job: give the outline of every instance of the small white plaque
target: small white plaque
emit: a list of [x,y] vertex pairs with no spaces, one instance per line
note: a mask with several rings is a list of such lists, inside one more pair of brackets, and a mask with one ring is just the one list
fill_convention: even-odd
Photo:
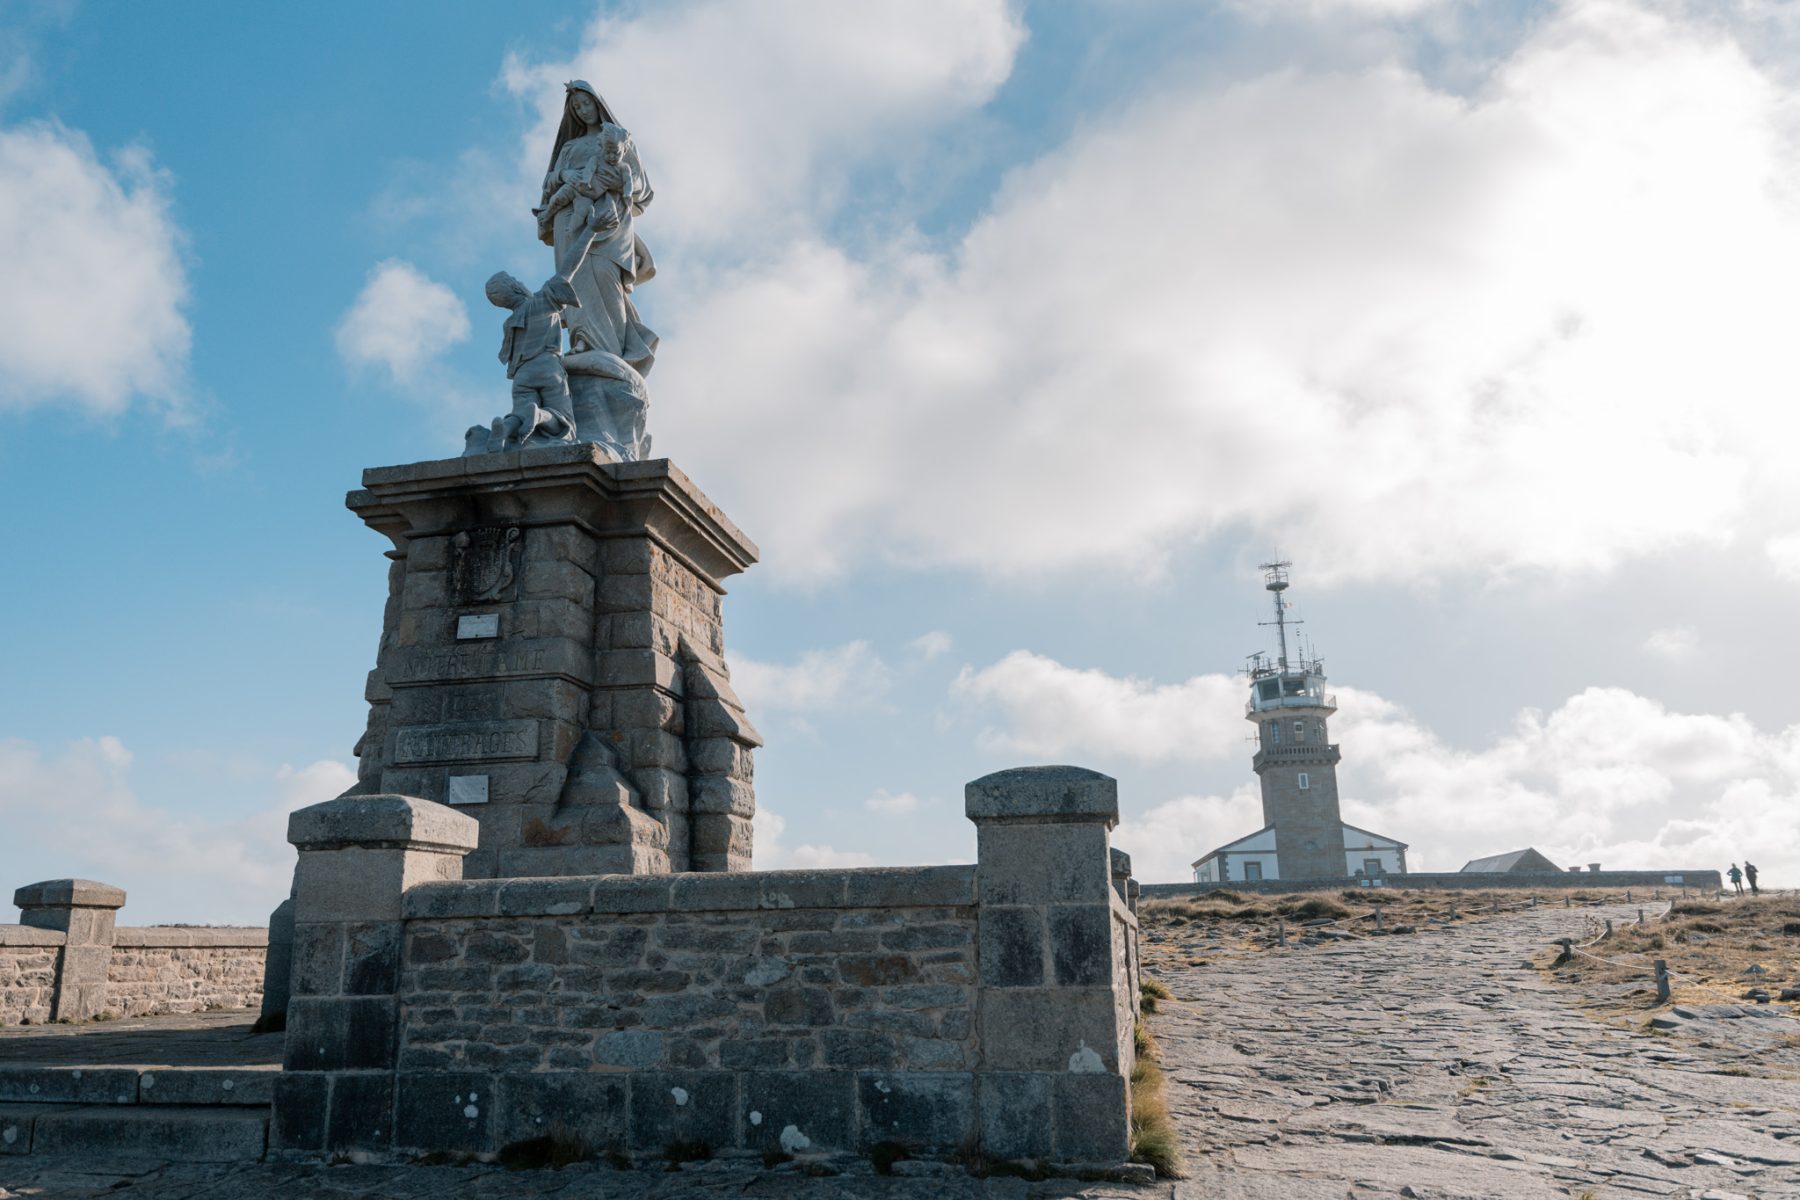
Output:
[[488,639],[498,637],[499,613],[482,613],[461,615],[458,619],[456,635],[458,640]]
[[475,776],[448,776],[448,803],[454,806],[463,805],[486,804],[489,799],[489,777],[484,775]]

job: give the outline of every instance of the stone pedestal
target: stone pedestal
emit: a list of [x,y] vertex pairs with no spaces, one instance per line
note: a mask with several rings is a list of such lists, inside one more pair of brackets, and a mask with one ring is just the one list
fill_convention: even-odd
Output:
[[369,721],[359,745],[359,792],[399,793],[453,805],[480,821],[480,844],[463,866],[467,878],[750,869],[753,750],[761,741],[732,690],[723,656],[721,581],[756,561],[756,547],[667,459],[617,464],[599,447],[585,443],[368,470],[347,507],[392,541],[389,594],[377,664],[368,681]]
[[1065,1160],[1118,1161],[1129,1152],[1129,1090],[1136,1009],[1130,949],[1137,925],[1116,890],[1108,835],[1119,819],[1115,780],[1075,766],[1016,768],[983,777],[965,786],[966,814],[978,827],[978,932],[981,1137],[986,1152],[997,1158],[1049,1157]]
[[91,880],[61,879],[27,885],[16,890],[13,903],[21,910],[21,925],[62,932],[65,936],[57,967],[57,981],[50,1019],[57,1021],[81,1021],[97,1016],[105,1010],[117,910],[125,904],[126,894],[122,889]]

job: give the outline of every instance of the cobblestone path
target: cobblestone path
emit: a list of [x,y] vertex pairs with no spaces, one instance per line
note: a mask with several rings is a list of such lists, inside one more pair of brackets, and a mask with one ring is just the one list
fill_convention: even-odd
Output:
[[1800,1197],[1800,1020],[1784,1017],[1695,1020],[1665,1036],[1619,1027],[1582,1012],[1577,991],[1551,981],[1524,961],[1556,937],[1581,934],[1584,914],[1635,920],[1636,909],[1548,909],[1416,934],[1214,960],[1211,966],[1157,972],[1182,1000],[1152,1019],[1170,1076],[1169,1097],[1195,1170],[1177,1195],[1292,1200],[1374,1197]]
[[[923,1179],[876,1177],[860,1162],[833,1179],[764,1172],[743,1161],[693,1164],[678,1172],[616,1171],[600,1166],[516,1173],[491,1167],[217,1166],[0,1159],[0,1194],[49,1200],[103,1196],[142,1200],[346,1200],[351,1197],[499,1200],[542,1196],[570,1200],[671,1200],[678,1197],[796,1197],[805,1200],[1006,1200],[1045,1197],[1301,1200],[1407,1196],[1428,1200],[1486,1197],[1800,1197],[1800,1057],[1792,1018],[1695,1020],[1664,1036],[1615,1027],[1581,1011],[1579,995],[1524,965],[1554,937],[1581,931],[1583,912],[1550,909],[1433,932],[1214,959],[1208,967],[1158,971],[1181,999],[1153,1017],[1193,1175],[1186,1181],[1141,1186],[969,1178],[956,1172]],[[1585,910],[1623,920],[1627,910]]]

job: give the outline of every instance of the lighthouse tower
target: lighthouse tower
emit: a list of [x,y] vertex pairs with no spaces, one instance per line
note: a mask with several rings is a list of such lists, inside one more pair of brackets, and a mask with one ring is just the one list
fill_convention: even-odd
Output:
[[1326,692],[1322,660],[1299,652],[1298,640],[1290,657],[1289,635],[1300,622],[1290,620],[1284,595],[1289,586],[1286,561],[1262,563],[1266,588],[1272,599],[1275,620],[1265,623],[1277,629],[1277,656],[1272,663],[1266,653],[1252,655],[1247,670],[1251,690],[1245,716],[1259,727],[1253,767],[1260,780],[1265,827],[1273,830],[1282,878],[1325,878],[1348,875],[1336,777],[1340,749],[1328,739],[1328,720],[1336,710],[1335,698]]
[[1260,652],[1251,656],[1246,669],[1250,693],[1244,715],[1257,726],[1252,764],[1261,786],[1263,829],[1214,850],[1193,864],[1196,882],[1347,879],[1379,884],[1386,876],[1406,873],[1404,843],[1342,823],[1336,773],[1341,751],[1329,738],[1329,720],[1336,711],[1336,698],[1327,692],[1323,662],[1301,646],[1296,620],[1289,618],[1287,560],[1261,564],[1275,619],[1260,624],[1276,628],[1276,655]]

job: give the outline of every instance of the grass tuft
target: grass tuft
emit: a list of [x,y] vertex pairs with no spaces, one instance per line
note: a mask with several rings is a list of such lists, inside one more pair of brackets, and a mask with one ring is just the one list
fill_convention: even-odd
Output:
[[1152,1165],[1160,1178],[1179,1179],[1185,1177],[1185,1164],[1179,1140],[1167,1104],[1163,1073],[1155,1061],[1156,1044],[1144,1023],[1139,1021],[1134,1034],[1134,1044],[1139,1048],[1131,1075],[1131,1160]]

